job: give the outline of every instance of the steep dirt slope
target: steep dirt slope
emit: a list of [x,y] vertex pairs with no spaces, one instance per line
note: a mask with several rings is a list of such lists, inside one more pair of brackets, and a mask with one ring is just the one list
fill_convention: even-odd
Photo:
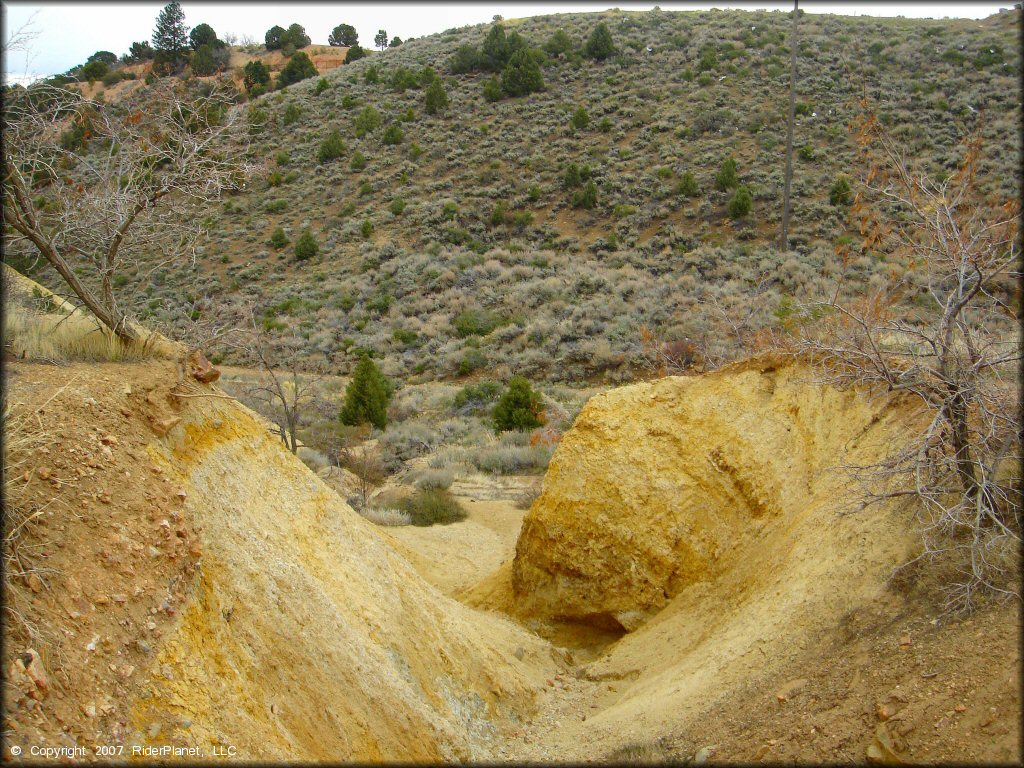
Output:
[[[891,401],[875,401],[812,383],[811,369],[762,358],[700,378],[669,378],[612,391],[591,399],[556,453],[544,481],[544,491],[523,523],[511,580],[520,611],[635,629],[682,593],[695,593],[713,582],[731,582],[733,602],[759,590],[781,569],[790,583],[798,576],[796,556],[809,546],[832,572],[843,571],[861,521],[871,519],[864,532],[898,530],[888,515],[834,520],[842,501],[848,502],[848,476],[835,468],[841,464],[874,461],[912,422],[912,414]],[[877,536],[858,556],[888,563],[907,550],[905,536]]]
[[[594,744],[614,744],[672,730],[696,733],[709,710],[742,685],[798,670],[813,644],[823,642],[847,616],[886,601],[886,578],[917,544],[910,513],[890,505],[842,516],[850,492],[839,464],[875,461],[914,424],[914,412],[892,400],[871,400],[814,384],[808,368],[762,358],[699,378],[663,380],[619,389],[591,399],[563,440],[548,470],[543,492],[526,517],[508,578],[511,593],[501,594],[500,574],[473,594],[478,604],[488,595],[520,616],[548,621],[561,619],[632,630],[603,655],[580,670],[581,678],[613,682],[614,699],[598,701],[586,720],[571,716],[559,725],[556,739],[564,759],[581,759],[593,753]],[[525,750],[529,758],[551,753],[539,746]]]
[[[110,743],[197,746],[209,757],[214,747],[234,746],[247,759],[363,760],[483,759],[506,730],[533,707],[535,694],[558,668],[550,646],[501,617],[477,613],[441,595],[294,456],[289,455],[248,411],[206,387],[176,385],[173,363],[155,362],[131,366],[12,366],[11,393],[32,414],[56,392],[38,415],[50,424],[48,447],[25,464],[27,478],[53,477],[42,465],[68,464],[82,448],[103,472],[101,479],[86,478],[95,490],[66,520],[85,529],[70,531],[58,517],[65,548],[48,561],[47,582],[21,604],[29,619],[49,618],[72,640],[74,657],[62,664],[59,654],[43,654],[42,664],[54,684],[41,695],[8,687],[8,727],[21,738],[61,744],[89,744],[98,737]],[[107,540],[93,569],[87,529]],[[8,654],[23,653],[31,639],[15,635]],[[68,612],[55,613],[61,602],[70,600]]]

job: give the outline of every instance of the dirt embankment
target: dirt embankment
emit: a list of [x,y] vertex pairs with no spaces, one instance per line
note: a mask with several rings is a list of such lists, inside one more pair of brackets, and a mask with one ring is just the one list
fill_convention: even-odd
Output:
[[[544,481],[543,492],[524,519],[514,561],[469,592],[471,603],[502,608],[552,637],[574,624],[628,633],[576,672],[580,681],[554,712],[542,716],[517,753],[522,759],[582,759],[661,737],[681,752],[661,755],[692,757],[705,745],[732,760],[781,757],[863,761],[879,726],[902,710],[906,719],[882,726],[889,744],[934,759],[1003,759],[1014,754],[1020,703],[1008,674],[978,659],[961,624],[938,627],[925,602],[894,592],[889,577],[920,547],[912,511],[895,503],[855,512],[846,465],[876,462],[901,443],[920,418],[911,405],[814,384],[811,369],[762,358],[693,378],[671,378],[617,389],[591,399],[559,446]],[[1020,632],[984,621],[993,656],[1020,670],[1013,644]],[[979,695],[970,707],[978,716],[976,742],[952,728],[970,690]],[[1016,602],[987,615],[1016,616]],[[842,668],[846,676],[839,686],[828,670]],[[952,694],[938,703],[935,688]],[[715,734],[727,744],[705,741]]]
[[8,365],[9,395],[35,438],[19,450],[17,502],[35,515],[18,540],[20,576],[7,594],[18,620],[5,626],[5,726],[10,744],[163,746],[234,747],[242,758],[272,760],[484,760],[693,759],[860,762],[871,754],[927,761],[1020,761],[1019,603],[989,606],[965,622],[940,619],[921,594],[923,578],[893,583],[891,570],[918,546],[910,512],[893,505],[842,515],[849,492],[837,464],[871,462],[901,439],[916,417],[903,406],[818,386],[806,369],[759,360],[694,379],[670,379],[623,388],[592,399],[565,435],[517,542],[519,515],[509,503],[479,498],[465,524],[384,533],[358,516],[243,408],[210,387],[180,386],[172,361],[130,365]]
[[[47,558],[46,585],[29,588],[21,606],[28,622],[52,621],[59,641],[39,650],[50,683],[47,691],[8,689],[8,725],[27,743],[197,746],[209,757],[215,747],[233,746],[246,759],[367,760],[483,759],[518,719],[533,709],[535,695],[559,666],[550,646],[505,618],[476,612],[440,594],[301,462],[286,451],[247,410],[208,387],[176,385],[172,362],[137,365],[54,367],[24,364],[10,365],[11,395],[47,427],[46,453],[29,457],[23,468],[30,483],[54,477],[48,466],[60,466],[62,478],[84,458],[96,466],[80,483],[83,499],[71,516],[49,518],[63,545]],[[5,668],[38,639],[24,633],[9,637]],[[47,484],[40,489],[49,494],[68,489]]]

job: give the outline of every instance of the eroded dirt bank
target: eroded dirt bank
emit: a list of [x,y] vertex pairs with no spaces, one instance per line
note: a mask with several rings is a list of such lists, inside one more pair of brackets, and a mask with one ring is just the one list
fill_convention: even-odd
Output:
[[815,386],[806,371],[761,360],[703,377],[625,387],[593,400],[564,439],[517,544],[520,514],[507,500],[478,498],[465,524],[388,533],[360,518],[245,410],[210,387],[178,387],[174,365],[9,365],[10,394],[37,434],[18,469],[22,503],[42,511],[26,529],[22,555],[32,570],[9,593],[23,623],[6,625],[6,744],[74,745],[234,746],[239,758],[271,760],[579,760],[694,759],[861,762],[878,743],[908,761],[1016,761],[1019,757],[1019,603],[989,604],[967,621],[938,619],[920,578],[890,582],[891,570],[917,546],[909,511],[893,506],[843,516],[844,481],[834,464],[870,460],[914,418],[901,407]]
[[[99,739],[133,745],[198,746],[209,756],[214,747],[231,745],[245,759],[366,760],[459,760],[487,758],[494,744],[534,709],[535,694],[558,668],[550,646],[504,617],[476,612],[442,595],[296,458],[287,453],[245,409],[206,386],[176,387],[172,362],[130,366],[12,366],[11,392],[28,414],[44,405],[48,462],[73,470],[84,447],[96,491],[67,522],[53,522],[62,545],[48,559],[47,587],[22,607],[66,629],[44,648],[50,691],[7,689],[17,729],[25,738],[53,744],[85,744]],[[41,485],[53,470],[40,471],[38,454],[26,469],[28,481],[75,501],[71,483]],[[97,536],[111,541],[95,558],[86,543]],[[27,635],[17,638],[19,647],[41,642]],[[65,612],[59,604],[77,594]],[[122,570],[109,567],[113,555]]]

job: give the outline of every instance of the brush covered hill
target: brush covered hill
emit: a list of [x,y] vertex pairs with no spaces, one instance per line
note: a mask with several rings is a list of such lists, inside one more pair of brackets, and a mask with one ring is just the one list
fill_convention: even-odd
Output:
[[[152,72],[152,61],[121,64],[102,80],[84,81],[71,86],[88,98],[115,103],[129,98],[137,91],[144,88],[147,76]],[[258,61],[268,68],[272,79],[276,79],[289,60],[280,50],[267,50],[264,45],[250,44],[237,46],[228,46],[230,53],[226,71],[234,85],[241,90],[244,86],[244,66],[250,62]],[[344,64],[348,53],[348,47],[321,45],[310,45],[300,49],[309,57],[319,73],[325,73]],[[221,74],[194,78],[198,81],[213,81],[221,78]]]
[[[506,31],[541,49],[561,30],[571,43],[570,51],[547,56],[540,70],[545,90],[491,102],[483,94],[490,72],[452,72],[459,46],[482,46],[492,27],[483,24],[425,37],[254,100],[247,106],[252,156],[266,165],[243,193],[225,200],[205,221],[210,233],[199,262],[127,275],[141,320],[161,326],[180,326],[187,311],[214,312],[241,300],[255,301],[267,327],[300,338],[306,364],[345,374],[362,351],[372,352],[390,377],[446,378],[482,371],[551,380],[620,382],[632,379],[645,361],[642,330],[695,351],[688,359],[728,359],[758,329],[784,323],[794,303],[841,290],[851,296],[882,285],[906,267],[887,253],[864,248],[847,206],[865,172],[849,130],[860,97],[921,169],[935,177],[948,176],[963,156],[962,137],[978,128],[984,140],[978,182],[1001,201],[1018,194],[1020,95],[1017,9],[978,21],[802,15],[799,21],[796,148],[789,250],[775,249],[782,210],[791,14],[758,11],[616,12],[562,15],[503,22]],[[736,160],[736,183],[751,193],[750,213],[728,210],[737,188],[716,181],[728,158]],[[582,53],[598,23],[607,24],[616,52],[600,62]],[[909,316],[925,309],[925,287],[912,273],[899,310]],[[426,110],[426,83],[439,77],[450,104],[432,116]],[[307,232],[316,244],[315,254],[299,260],[294,247]],[[852,186],[849,197],[831,191],[844,176]]]

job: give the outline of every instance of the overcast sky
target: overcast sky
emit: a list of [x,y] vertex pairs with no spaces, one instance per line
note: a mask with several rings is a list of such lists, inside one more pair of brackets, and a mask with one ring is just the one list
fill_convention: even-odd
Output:
[[[522,3],[371,3],[361,2],[311,3],[181,2],[189,27],[206,22],[222,37],[228,33],[262,42],[267,29],[276,24],[286,27],[296,22],[304,26],[314,44],[326,44],[329,33],[339,23],[353,24],[364,47],[372,47],[375,34],[381,28],[404,39],[437,33],[453,27],[489,22],[495,14],[515,18],[556,13],[593,12],[615,7],[643,10],[659,6],[664,10],[687,10],[717,8],[788,10],[793,4],[785,2],[714,3],[670,2],[636,3],[612,0],[608,2]],[[110,50],[118,56],[126,52],[133,41],[150,39],[156,18],[165,3],[149,2],[108,4],[84,2],[69,3],[3,2],[5,47],[12,34],[25,27],[36,34],[28,55],[14,50],[4,60],[4,77],[21,81],[27,76],[47,76],[67,71],[98,50]],[[799,5],[808,13],[835,13],[846,15],[983,18],[1013,4],[1013,0],[997,3],[980,2],[970,3],[832,3],[807,0]]]

